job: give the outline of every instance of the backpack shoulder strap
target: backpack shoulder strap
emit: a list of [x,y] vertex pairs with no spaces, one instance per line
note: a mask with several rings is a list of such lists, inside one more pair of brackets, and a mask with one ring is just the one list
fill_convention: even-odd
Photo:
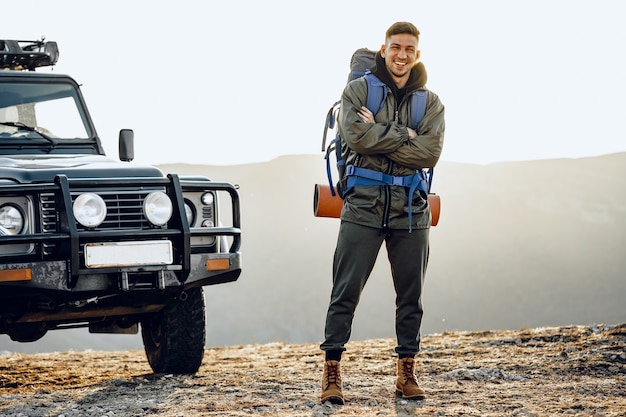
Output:
[[373,74],[368,71],[364,76],[367,82],[367,90],[366,107],[375,115],[381,110],[386,97],[388,93],[388,87]]
[[[367,93],[366,106],[375,116],[381,109],[388,93],[388,87],[373,74],[368,71],[364,76],[367,82]],[[423,118],[425,114],[427,98],[428,94],[426,90],[417,90],[411,94],[411,125],[415,130]]]
[[[412,93],[411,101],[411,122],[413,129],[417,130],[419,124],[423,118],[425,114],[427,97],[429,93],[425,90],[418,90]],[[434,173],[434,168],[427,169],[428,176],[427,185],[428,183],[427,193],[430,194]]]
[[426,90],[418,90],[412,93],[411,101],[411,122],[413,129],[417,129],[417,127],[423,118],[425,114],[426,107],[426,103],[428,94]]

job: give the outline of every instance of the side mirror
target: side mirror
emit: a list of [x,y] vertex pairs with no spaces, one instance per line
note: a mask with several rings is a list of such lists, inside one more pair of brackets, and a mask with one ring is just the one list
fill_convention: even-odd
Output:
[[126,162],[131,162],[134,158],[134,134],[133,130],[129,129],[121,129],[119,135],[119,160]]

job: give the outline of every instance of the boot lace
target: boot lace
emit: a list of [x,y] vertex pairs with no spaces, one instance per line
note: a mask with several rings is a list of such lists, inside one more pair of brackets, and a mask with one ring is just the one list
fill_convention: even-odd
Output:
[[416,377],[414,371],[414,365],[413,361],[405,360],[407,361],[402,361],[402,370],[403,378],[405,381],[405,383],[410,382],[415,383],[413,384],[417,385],[417,382]]
[[327,362],[326,371],[326,376],[327,386],[331,384],[337,384],[337,385],[341,384],[341,382],[340,369],[339,364],[333,364],[329,362]]

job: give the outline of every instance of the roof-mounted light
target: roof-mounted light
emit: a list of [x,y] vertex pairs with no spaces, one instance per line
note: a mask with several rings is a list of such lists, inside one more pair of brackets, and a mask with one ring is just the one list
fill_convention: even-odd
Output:
[[50,41],[46,42],[44,37],[39,41],[5,40],[0,39],[0,69],[19,70],[25,70],[34,71],[37,67],[52,66],[58,62],[59,53],[57,43]]

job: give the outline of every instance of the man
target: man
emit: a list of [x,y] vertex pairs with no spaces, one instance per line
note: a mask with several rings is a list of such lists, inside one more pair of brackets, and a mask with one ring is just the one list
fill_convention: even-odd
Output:
[[[421,298],[429,251],[429,231],[431,216],[426,193],[423,187],[410,193],[408,185],[423,169],[434,167],[441,154],[445,127],[443,106],[436,94],[426,90],[426,72],[418,50],[419,31],[412,23],[396,22],[387,30],[384,43],[376,55],[376,65],[370,71],[390,89],[381,108],[375,116],[366,106],[367,82],[363,77],[350,82],[343,91],[338,122],[339,134],[342,138],[342,154],[347,166],[357,167],[364,171],[388,174],[390,182],[378,185],[356,185],[345,193],[337,244],[333,264],[333,285],[325,326],[325,339],[320,347],[325,353],[321,400],[339,404],[344,403],[340,370],[340,360],[350,336],[353,317],[363,289],[368,279],[383,241],[386,245],[396,296],[396,310],[395,325],[397,340],[395,351],[398,355],[396,389],[397,393],[408,399],[424,399],[425,391],[418,385],[415,373],[415,356],[419,350],[421,321],[423,312]],[[411,93],[419,90],[427,92],[425,114],[418,126],[410,127]],[[346,191],[346,176],[341,183]]]

